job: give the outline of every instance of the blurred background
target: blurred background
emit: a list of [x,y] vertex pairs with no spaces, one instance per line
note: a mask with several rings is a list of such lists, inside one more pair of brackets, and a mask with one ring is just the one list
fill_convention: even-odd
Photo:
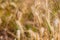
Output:
[[60,0],[0,0],[0,40],[60,40]]

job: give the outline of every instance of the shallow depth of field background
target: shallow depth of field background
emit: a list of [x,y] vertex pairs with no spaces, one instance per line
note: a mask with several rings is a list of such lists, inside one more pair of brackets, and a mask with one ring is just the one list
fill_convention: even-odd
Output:
[[0,40],[60,40],[60,0],[0,0]]

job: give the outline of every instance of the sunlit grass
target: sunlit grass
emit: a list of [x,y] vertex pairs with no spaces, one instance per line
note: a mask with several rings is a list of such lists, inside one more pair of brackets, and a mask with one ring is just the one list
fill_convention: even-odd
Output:
[[[7,34],[2,35],[3,34],[2,32],[2,34],[0,33],[2,36],[2,38],[3,39],[4,39],[3,36],[6,35],[6,37],[13,39],[12,40],[16,39],[14,40],[60,40],[60,35],[59,37],[60,33],[60,2],[59,4],[60,0],[42,0],[44,1],[40,0],[12,0],[14,1],[10,0],[9,1],[7,0],[3,1],[5,0],[1,0],[0,3],[0,31],[3,31],[1,32],[5,31],[4,32],[5,33]],[[1,36],[0,37],[1,39]]]

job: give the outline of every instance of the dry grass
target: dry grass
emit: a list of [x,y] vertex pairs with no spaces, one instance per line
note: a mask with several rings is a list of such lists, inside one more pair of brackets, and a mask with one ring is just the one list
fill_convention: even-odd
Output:
[[0,0],[0,40],[60,40],[60,0]]

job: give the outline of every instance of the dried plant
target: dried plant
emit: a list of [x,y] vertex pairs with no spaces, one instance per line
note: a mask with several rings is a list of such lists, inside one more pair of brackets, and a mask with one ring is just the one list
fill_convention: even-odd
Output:
[[60,0],[0,0],[0,40],[60,40]]

